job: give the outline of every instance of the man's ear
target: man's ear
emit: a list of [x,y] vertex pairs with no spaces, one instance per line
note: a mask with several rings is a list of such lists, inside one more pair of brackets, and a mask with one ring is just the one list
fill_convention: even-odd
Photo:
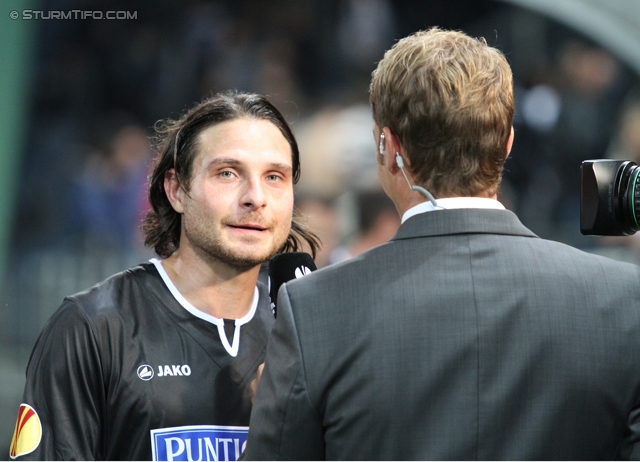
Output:
[[382,130],[384,134],[385,138],[386,151],[387,153],[384,160],[386,168],[393,174],[397,173],[399,169],[396,160],[396,153],[400,153],[404,158],[403,148],[401,143],[399,139],[395,133],[385,126]]
[[184,209],[183,203],[185,192],[178,180],[176,174],[175,169],[170,169],[165,173],[164,182],[164,187],[165,193],[174,210],[179,213],[183,213]]
[[507,158],[510,153],[513,145],[514,139],[514,129],[512,125],[510,135],[507,142],[506,149],[506,156]]

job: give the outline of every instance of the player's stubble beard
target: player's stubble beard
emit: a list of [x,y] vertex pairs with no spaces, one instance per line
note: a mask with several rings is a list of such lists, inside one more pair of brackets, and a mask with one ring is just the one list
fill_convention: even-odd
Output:
[[[287,240],[291,225],[291,218],[289,218],[288,226],[277,224],[275,220],[269,224],[269,228],[274,230],[271,245],[259,253],[251,249],[240,251],[233,248],[221,235],[221,230],[229,220],[223,220],[214,224],[201,215],[185,213],[182,217],[185,234],[195,252],[207,262],[221,262],[240,271],[246,271],[268,260],[280,250]],[[242,222],[263,222],[260,220],[256,220],[249,214],[242,218]]]

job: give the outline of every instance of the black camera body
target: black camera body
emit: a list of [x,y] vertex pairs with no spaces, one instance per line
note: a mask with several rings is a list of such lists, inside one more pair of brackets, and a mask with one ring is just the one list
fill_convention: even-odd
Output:
[[582,234],[587,235],[617,236],[631,235],[640,230],[640,184],[639,186],[640,167],[634,162],[626,160],[587,160],[581,164],[580,219],[580,226]]

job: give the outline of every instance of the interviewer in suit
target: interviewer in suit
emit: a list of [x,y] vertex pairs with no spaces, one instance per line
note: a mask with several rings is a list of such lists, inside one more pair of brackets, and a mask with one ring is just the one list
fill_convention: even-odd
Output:
[[[284,285],[279,294],[278,317],[269,342],[264,370],[253,408],[245,459],[601,459],[640,458],[640,268],[584,253],[568,246],[539,238],[496,200],[503,165],[513,140],[512,118],[514,113],[511,70],[501,52],[462,33],[433,29],[406,37],[386,53],[373,74],[369,95],[375,121],[374,136],[380,181],[402,217],[403,224],[392,240],[355,258]],[[418,185],[435,195],[436,206],[410,186]]]

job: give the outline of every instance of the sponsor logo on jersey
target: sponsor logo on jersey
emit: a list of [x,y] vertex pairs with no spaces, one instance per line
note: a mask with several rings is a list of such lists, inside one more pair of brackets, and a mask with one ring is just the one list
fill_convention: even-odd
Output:
[[42,434],[42,428],[40,420],[34,408],[24,403],[20,405],[17,421],[10,448],[10,455],[11,459],[31,453],[37,448],[41,440]]
[[157,461],[234,461],[239,458],[246,444],[249,427],[219,426],[206,426],[185,426],[151,430],[152,460]]
[[191,375],[191,369],[189,365],[158,365],[158,377],[169,376],[187,376]]
[[147,381],[151,380],[154,376],[154,372],[151,366],[145,364],[138,367],[137,372],[138,377],[142,380]]

